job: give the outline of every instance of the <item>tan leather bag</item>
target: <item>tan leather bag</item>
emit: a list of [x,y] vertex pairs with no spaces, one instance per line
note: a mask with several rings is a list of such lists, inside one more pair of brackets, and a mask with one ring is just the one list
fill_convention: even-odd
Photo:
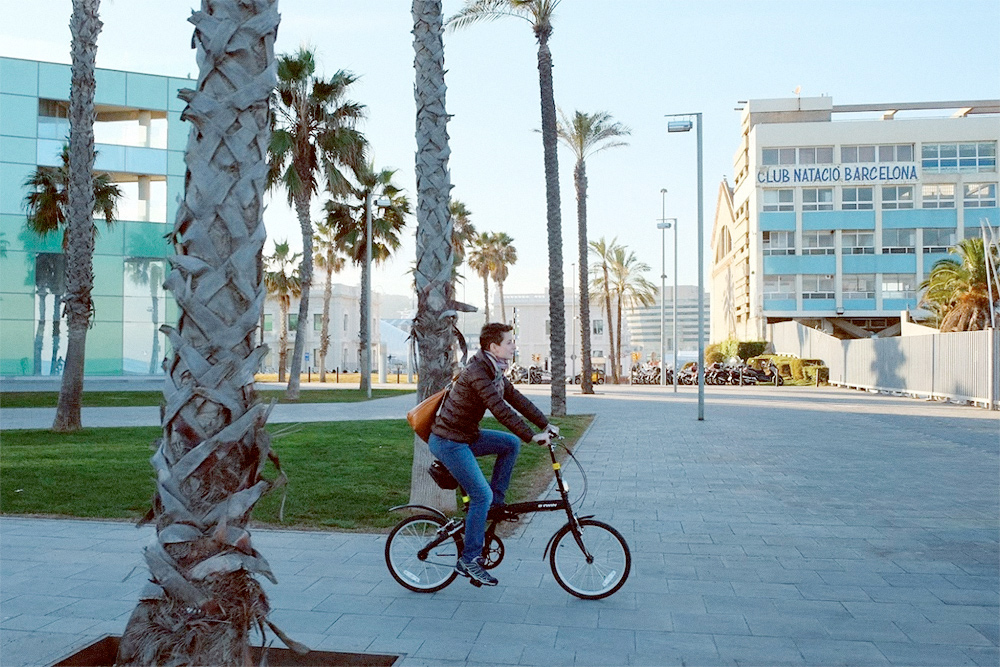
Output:
[[437,414],[444,399],[450,389],[451,385],[431,395],[407,412],[406,419],[413,430],[424,442],[428,441],[431,434],[431,430]]

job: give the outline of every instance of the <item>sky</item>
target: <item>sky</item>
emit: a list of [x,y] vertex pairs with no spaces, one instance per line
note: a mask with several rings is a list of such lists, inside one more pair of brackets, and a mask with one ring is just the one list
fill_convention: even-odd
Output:
[[[604,111],[631,128],[627,146],[600,152],[588,161],[588,237],[619,240],[651,267],[647,277],[655,283],[660,271],[662,238],[655,224],[664,213],[678,219],[679,283],[697,282],[696,133],[666,134],[666,114],[702,112],[704,125],[704,226],[706,277],[709,270],[709,243],[719,185],[724,176],[732,183],[732,162],[740,137],[739,100],[801,96],[832,96],[834,104],[1000,99],[1000,0],[704,0],[681,2],[670,0],[563,0],[557,9],[550,43],[556,104],[567,113]],[[536,41],[527,21],[509,18],[444,34],[453,197],[467,203],[477,229],[512,235],[519,257],[504,286],[505,294],[541,294],[547,285],[548,259]],[[275,51],[285,54],[305,45],[316,49],[321,76],[344,68],[360,76],[349,96],[369,109],[362,130],[371,142],[376,167],[397,168],[397,181],[415,201],[412,19],[409,0],[279,0],[281,19]],[[198,76],[188,16],[200,3],[181,0],[103,0],[97,67],[173,76]],[[69,63],[71,0],[7,2],[0,28],[0,56]],[[559,160],[564,272],[568,294],[577,253],[577,215],[571,153],[560,147]],[[389,294],[412,294],[409,271],[415,259],[416,218],[411,216],[396,258],[373,271],[373,289]],[[282,193],[270,198],[265,217],[269,253],[275,239],[302,248],[299,227]],[[457,296],[481,308],[482,282],[466,269],[468,277]],[[443,0],[446,18],[462,7],[462,0]],[[357,285],[359,272],[348,268],[338,280]],[[667,258],[672,264],[672,234],[667,233]]]

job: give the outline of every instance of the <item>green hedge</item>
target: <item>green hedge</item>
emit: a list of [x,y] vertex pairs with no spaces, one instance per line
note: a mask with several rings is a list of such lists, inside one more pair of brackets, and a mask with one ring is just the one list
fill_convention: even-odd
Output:
[[706,364],[710,364],[718,362],[724,362],[727,358],[721,350],[722,343],[715,343],[708,345],[705,349],[705,358]]
[[730,338],[720,343],[714,344],[706,348],[706,361],[708,364],[708,349],[717,349],[722,357],[720,361],[738,357],[745,362],[749,359],[763,354],[768,345],[768,341],[740,341]]
[[803,368],[805,379],[812,384],[825,384],[829,382],[829,368],[824,365],[808,365]]

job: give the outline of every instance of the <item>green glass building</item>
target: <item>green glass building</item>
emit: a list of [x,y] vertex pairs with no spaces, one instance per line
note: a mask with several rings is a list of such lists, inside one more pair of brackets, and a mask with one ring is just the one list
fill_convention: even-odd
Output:
[[[100,219],[93,261],[95,318],[88,334],[85,373],[91,376],[111,376],[163,374],[161,363],[167,352],[167,343],[158,326],[177,319],[177,307],[161,286],[169,265],[164,258],[174,251],[167,241],[178,206],[183,197],[187,124],[180,119],[184,104],[177,96],[178,89],[196,87],[194,80],[103,69],[96,70],[95,171],[107,173],[123,193],[117,209],[117,223],[110,228]],[[41,166],[57,166],[70,129],[67,118],[71,73],[68,65],[0,57],[0,357],[0,376],[43,376],[61,373],[66,347],[66,324],[60,317],[64,280],[62,231],[41,237],[26,228],[25,181]]]

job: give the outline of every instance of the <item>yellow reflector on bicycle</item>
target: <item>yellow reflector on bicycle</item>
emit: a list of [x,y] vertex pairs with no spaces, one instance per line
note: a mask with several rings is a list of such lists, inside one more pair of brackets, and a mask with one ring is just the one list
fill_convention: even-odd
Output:
[[467,503],[470,501],[470,497],[468,496],[463,496],[463,503]]
[[552,466],[554,470],[558,470],[562,467],[561,466],[558,462],[554,463],[553,462]]

